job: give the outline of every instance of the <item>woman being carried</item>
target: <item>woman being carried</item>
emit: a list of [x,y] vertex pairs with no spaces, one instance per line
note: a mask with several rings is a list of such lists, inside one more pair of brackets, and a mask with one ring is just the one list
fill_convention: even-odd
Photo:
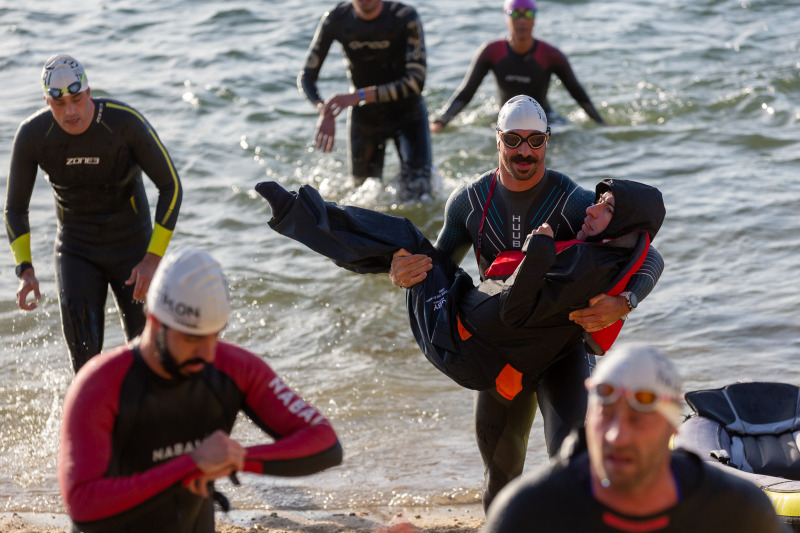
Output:
[[570,311],[585,307],[589,299],[600,292],[617,294],[643,261],[650,243],[663,223],[665,210],[661,193],[654,187],[628,180],[608,179],[597,184],[595,204],[587,209],[587,216],[576,240],[555,243],[551,228],[545,223],[528,236],[521,252],[502,254],[486,272],[487,278],[476,287],[469,275],[433,246],[408,219],[371,210],[324,201],[315,189],[304,184],[298,192],[289,192],[273,181],[256,184],[256,190],[270,202],[273,216],[268,223],[274,230],[333,260],[340,267],[359,273],[389,273],[393,254],[400,249],[431,256],[434,263],[425,280],[407,289],[407,309],[413,335],[428,360],[438,369],[464,387],[479,390],[495,389],[509,400],[525,385],[552,364],[563,346],[584,334],[591,352],[602,354],[612,343],[622,323],[611,326],[593,338],[568,318]]

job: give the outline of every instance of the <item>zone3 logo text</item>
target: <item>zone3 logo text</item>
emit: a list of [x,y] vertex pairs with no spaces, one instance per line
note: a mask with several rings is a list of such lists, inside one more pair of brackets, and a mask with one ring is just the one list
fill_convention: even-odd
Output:
[[74,165],[80,165],[84,164],[89,165],[96,165],[100,164],[100,158],[95,156],[93,157],[68,157],[66,164],[67,166]]

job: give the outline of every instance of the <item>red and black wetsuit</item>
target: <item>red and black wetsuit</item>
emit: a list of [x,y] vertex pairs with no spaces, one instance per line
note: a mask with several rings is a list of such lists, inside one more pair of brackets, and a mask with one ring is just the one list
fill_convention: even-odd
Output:
[[680,501],[675,505],[661,512],[646,516],[631,516],[620,513],[598,502],[591,494],[588,453],[583,453],[556,467],[517,480],[497,499],[490,510],[485,529],[485,533],[516,533],[530,531],[553,533],[570,533],[577,532],[610,533],[632,532],[645,533],[680,533],[693,532],[716,533],[779,533],[784,531],[767,496],[754,484],[706,464],[694,454],[680,450],[672,453],[671,468],[679,487]]
[[584,109],[593,121],[602,122],[602,118],[597,114],[588,95],[576,78],[566,56],[560,50],[544,41],[535,39],[531,50],[523,54],[518,54],[512,50],[506,39],[485,43],[477,52],[461,84],[445,106],[444,111],[433,120],[446,125],[470,102],[485,76],[491,70],[495,76],[500,106],[514,96],[523,94],[533,97],[550,117],[553,111],[547,98],[547,94],[552,75],[556,75],[562,82],[569,93]]
[[[123,322],[126,338],[131,339],[142,331],[145,321],[142,305],[133,300],[134,285],[124,284],[147,251],[163,257],[176,223],[182,199],[182,188],[178,174],[164,146],[153,128],[139,112],[123,103],[108,99],[94,99],[95,109],[93,120],[86,131],[78,135],[68,134],[59,127],[48,108],[43,108],[23,122],[17,131],[12,151],[5,208],[6,228],[16,263],[31,262],[30,233],[28,210],[38,167],[43,170],[54,192],[58,225],[55,247],[56,278],[63,330],[75,371],[102,349],[104,314],[107,292],[110,284]],[[159,190],[153,231],[149,205],[142,178],[144,171]]]
[[422,193],[428,190],[431,171],[431,153],[427,110],[421,94],[426,79],[426,53],[422,24],[414,8],[396,1],[384,1],[380,15],[374,20],[363,20],[356,14],[351,1],[346,1],[339,4],[322,18],[308,52],[304,67],[298,78],[298,87],[313,105],[323,101],[318,92],[317,83],[319,72],[333,42],[340,41],[346,60],[347,70],[353,89],[376,86],[378,102],[349,108],[349,150],[352,175],[358,180],[382,177],[386,141],[393,138],[401,163],[400,180],[412,190],[418,187]]
[[307,475],[340,463],[342,456],[341,446],[328,420],[289,388],[261,358],[235,345],[219,342],[214,363],[209,365],[196,378],[180,381],[161,378],[147,366],[136,348],[121,347],[92,359],[76,376],[65,397],[58,465],[58,478],[64,503],[79,532],[113,532],[214,533],[213,498],[201,498],[182,486],[182,482],[200,472],[189,454],[202,440],[217,430],[231,431],[239,411],[244,411],[255,424],[274,439],[274,443],[247,447],[246,472],[284,476]]

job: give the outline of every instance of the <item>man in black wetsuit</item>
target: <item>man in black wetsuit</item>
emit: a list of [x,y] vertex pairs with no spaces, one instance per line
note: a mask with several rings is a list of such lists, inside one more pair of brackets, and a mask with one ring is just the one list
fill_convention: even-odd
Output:
[[679,450],[671,453],[669,443],[682,419],[680,378],[674,365],[657,349],[649,345],[636,344],[612,349],[585,383],[590,393],[585,435],[589,450],[564,456],[556,466],[518,479],[501,492],[489,512],[484,533],[564,533],[581,532],[606,533],[633,532],[650,533],[778,533],[784,530],[769,499],[755,484],[725,472],[726,466],[711,466],[692,453]]
[[[320,114],[315,133],[316,148],[330,152],[334,142],[336,118],[342,110],[349,108],[348,123],[349,134],[348,143],[351,172],[358,185],[368,178],[381,178],[387,140],[394,139],[401,165],[397,194],[404,200],[417,199],[430,192],[431,152],[427,111],[422,95],[426,74],[426,54],[421,20],[414,8],[396,1],[370,0],[353,0],[341,3],[323,16],[308,52],[304,67],[298,78],[298,87]],[[317,81],[321,67],[334,40],[341,42],[352,87],[351,92],[335,94],[324,101],[318,92]]]
[[[73,532],[98,533],[214,533],[214,500],[228,502],[213,490],[213,481],[240,471],[279,476],[304,476],[341,463],[342,450],[334,430],[325,416],[290,389],[260,356],[217,338],[228,321],[230,308],[228,287],[220,266],[208,253],[195,249],[184,249],[168,254],[160,264],[147,295],[147,323],[140,338],[94,358],[78,372],[65,396],[58,463],[58,480],[65,506],[74,523]],[[266,443],[245,447],[229,437],[240,410],[270,437]]]
[[592,120],[604,125],[603,120],[574,74],[567,58],[560,50],[546,42],[532,37],[536,13],[535,0],[506,0],[504,7],[509,33],[507,38],[484,43],[476,54],[461,84],[442,110],[431,122],[431,132],[438,133],[470,102],[485,76],[490,70],[494,73],[500,105],[515,95],[524,94],[533,97],[543,108],[551,121],[556,116],[549,103],[547,95],[552,75],[556,75],[570,94]]
[[[113,292],[127,340],[139,334],[145,322],[142,304],[152,277],[173,233],[182,199],[180,179],[166,150],[155,131],[139,112],[123,103],[105,98],[93,99],[83,65],[69,55],[52,55],[41,72],[46,106],[22,122],[16,134],[12,151],[5,207],[6,227],[20,281],[16,297],[19,309],[32,310],[38,306],[27,299],[31,291],[37,301],[40,297],[39,284],[32,262],[28,211],[38,166],[44,171],[55,195],[58,229],[55,244],[55,273],[63,332],[75,371],[102,349],[105,305],[109,284]],[[154,229],[151,222],[149,204],[142,179],[143,170],[159,190]]]
[[[450,256],[457,265],[472,246],[475,250],[482,280],[487,269],[503,251],[520,251],[527,235],[545,222],[552,228],[556,241],[573,239],[585,219],[586,208],[594,202],[594,192],[581,188],[567,176],[544,166],[548,128],[544,110],[530,96],[518,95],[504,105],[498,116],[497,146],[499,154],[499,167],[453,191],[445,207],[445,221],[434,247]],[[586,407],[586,391],[583,384],[593,362],[587,355],[583,341],[577,341],[565,347],[558,361],[541,374],[534,384],[525,388],[510,401],[491,391],[477,392],[475,412],[476,437],[485,467],[484,508],[488,507],[497,492],[512,479],[522,473],[530,428],[538,404],[542,414],[548,452],[553,457],[573,426],[582,425]],[[663,269],[663,261],[656,248],[650,247],[643,264],[626,285],[626,290],[615,296],[600,294],[589,300],[590,307],[572,312],[569,317],[589,332],[599,331],[632,311],[653,288]],[[401,250],[393,258],[390,275],[395,286],[409,287],[424,279],[431,267],[430,257]]]

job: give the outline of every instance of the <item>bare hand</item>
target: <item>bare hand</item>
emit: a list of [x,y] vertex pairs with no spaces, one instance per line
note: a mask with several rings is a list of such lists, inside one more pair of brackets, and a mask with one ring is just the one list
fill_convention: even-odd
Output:
[[441,122],[435,121],[437,122],[431,122],[429,126],[429,129],[431,133],[437,133],[441,132],[444,126]]
[[217,430],[203,441],[190,455],[195,463],[202,472],[207,482],[230,475],[232,473],[243,469],[247,450],[236,441],[232,439],[223,431]]
[[147,252],[141,262],[136,265],[131,271],[131,275],[125,283],[127,285],[135,284],[133,297],[135,301],[144,301],[146,297],[149,286],[154,275],[161,258],[153,253]]
[[361,100],[357,93],[339,93],[327,99],[322,108],[321,114],[324,116],[328,116],[334,118],[338,116],[344,109],[358,105]]
[[316,148],[326,153],[330,152],[333,148],[335,136],[335,120],[333,116],[328,116],[323,113],[320,116],[317,122],[315,137]]
[[210,496],[208,484],[214,479],[205,475],[201,475],[194,478],[183,486],[194,494],[206,498]]
[[399,287],[408,288],[418,283],[427,277],[427,272],[433,268],[431,258],[422,254],[412,254],[403,248],[393,254],[393,258],[390,270],[390,278],[393,284]]
[[[16,295],[16,301],[19,309],[29,311],[37,308],[37,301],[41,299],[38,280],[35,275],[34,269],[32,267],[24,270],[20,278],[20,281]],[[27,297],[32,290],[34,297],[34,301],[30,302],[27,302]]]
[[551,237],[549,238],[554,238],[554,233],[551,227],[546,223],[542,223],[539,227],[532,231],[532,235],[545,235]]
[[628,306],[623,296],[610,296],[606,294],[600,294],[589,300],[589,307],[584,309],[571,312],[568,318],[575,322],[588,332],[596,332],[612,324],[617,320],[628,313]]

